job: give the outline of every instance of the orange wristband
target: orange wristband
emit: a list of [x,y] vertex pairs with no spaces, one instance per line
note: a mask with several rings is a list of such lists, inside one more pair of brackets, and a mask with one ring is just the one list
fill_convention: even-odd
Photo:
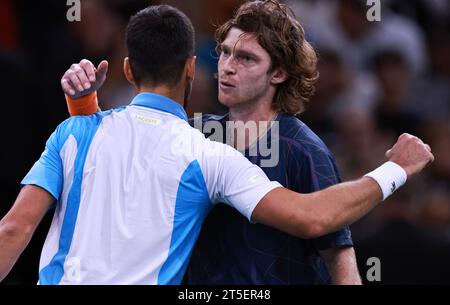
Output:
[[80,115],[90,115],[96,113],[98,108],[97,92],[95,91],[85,96],[75,99],[72,98],[67,95],[65,95],[69,112],[71,116]]

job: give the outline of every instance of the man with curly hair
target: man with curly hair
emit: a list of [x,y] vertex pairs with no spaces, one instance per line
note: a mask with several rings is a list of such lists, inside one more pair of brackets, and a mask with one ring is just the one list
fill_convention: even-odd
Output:
[[[296,115],[303,111],[314,90],[314,84],[319,74],[316,68],[317,56],[310,44],[305,40],[305,31],[287,6],[276,1],[254,1],[243,4],[236,13],[235,16],[216,30],[218,61],[219,101],[230,109],[225,116],[206,115],[202,117],[203,127],[211,121],[219,121],[226,131],[226,122],[274,122],[278,128],[274,129],[274,124],[267,124],[273,128],[266,132],[258,129],[258,135],[253,138],[249,134],[241,133],[242,142],[237,132],[234,146],[241,150],[248,159],[261,167],[270,179],[275,180],[294,191],[310,193],[340,182],[339,174],[332,155],[326,146]],[[217,206],[207,218],[191,259],[187,277],[188,282],[197,284],[361,284],[349,228],[316,239],[296,239],[278,230],[260,224],[251,224],[231,208],[224,205]],[[259,148],[267,145],[260,145],[262,141],[272,148],[273,153],[278,153],[278,161],[275,166],[263,166],[268,159]],[[276,145],[279,149],[278,152],[273,151]],[[244,147],[239,147],[239,143],[245,143]],[[252,147],[257,153],[252,153]]]

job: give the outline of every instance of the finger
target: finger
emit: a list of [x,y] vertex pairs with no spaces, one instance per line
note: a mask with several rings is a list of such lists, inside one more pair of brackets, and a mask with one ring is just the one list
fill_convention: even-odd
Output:
[[78,77],[76,73],[72,71],[73,72],[68,73],[67,76],[67,77],[70,81],[71,86],[76,90],[80,92],[84,91],[82,84]]
[[64,77],[61,81],[61,85],[65,94],[73,96],[76,93],[72,86],[70,85],[69,81],[65,78]]
[[85,70],[80,66],[78,65],[74,70],[80,81],[82,86],[87,90],[88,89],[92,86],[91,85],[87,75],[86,74]]
[[83,59],[80,63],[80,65],[85,72],[90,82],[92,82],[92,83],[96,81],[95,72],[95,66],[89,60],[85,59]]
[[390,158],[392,154],[392,149],[389,149],[385,154],[386,158],[390,159]]
[[96,74],[98,77],[102,77],[105,76],[108,70],[109,62],[105,60],[103,60],[98,66],[96,73]]
[[405,133],[404,133],[400,135],[398,139],[399,140],[400,140],[404,138],[408,137],[409,134]]
[[431,147],[427,144],[425,144],[425,148],[431,153]]

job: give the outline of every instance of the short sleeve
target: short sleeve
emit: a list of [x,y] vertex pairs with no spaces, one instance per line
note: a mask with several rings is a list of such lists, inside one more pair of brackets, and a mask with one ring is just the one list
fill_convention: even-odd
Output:
[[59,127],[50,137],[46,143],[45,149],[40,158],[33,166],[31,169],[21,182],[21,185],[35,185],[47,190],[57,201],[62,191],[63,183],[63,170],[62,161],[59,152],[60,152]]
[[207,140],[207,147],[202,158],[202,169],[210,196],[212,203],[223,202],[235,208],[251,222],[251,216],[254,209],[263,197],[272,190],[281,186],[278,182],[270,181],[264,172],[257,166],[253,164],[248,160],[239,152],[230,146],[220,143]]

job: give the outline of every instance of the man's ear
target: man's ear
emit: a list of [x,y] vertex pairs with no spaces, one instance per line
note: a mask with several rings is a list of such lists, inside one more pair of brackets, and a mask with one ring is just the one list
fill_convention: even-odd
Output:
[[186,62],[185,68],[186,74],[186,79],[191,82],[193,81],[195,77],[196,61],[196,56],[194,56],[192,57],[187,59]]
[[136,84],[132,71],[131,66],[129,62],[129,58],[127,57],[125,57],[123,67],[124,72],[125,76],[129,83],[133,85],[134,86],[136,86]]
[[286,71],[283,69],[279,68],[272,72],[271,84],[276,85],[280,84],[286,81],[288,77],[288,75]]

